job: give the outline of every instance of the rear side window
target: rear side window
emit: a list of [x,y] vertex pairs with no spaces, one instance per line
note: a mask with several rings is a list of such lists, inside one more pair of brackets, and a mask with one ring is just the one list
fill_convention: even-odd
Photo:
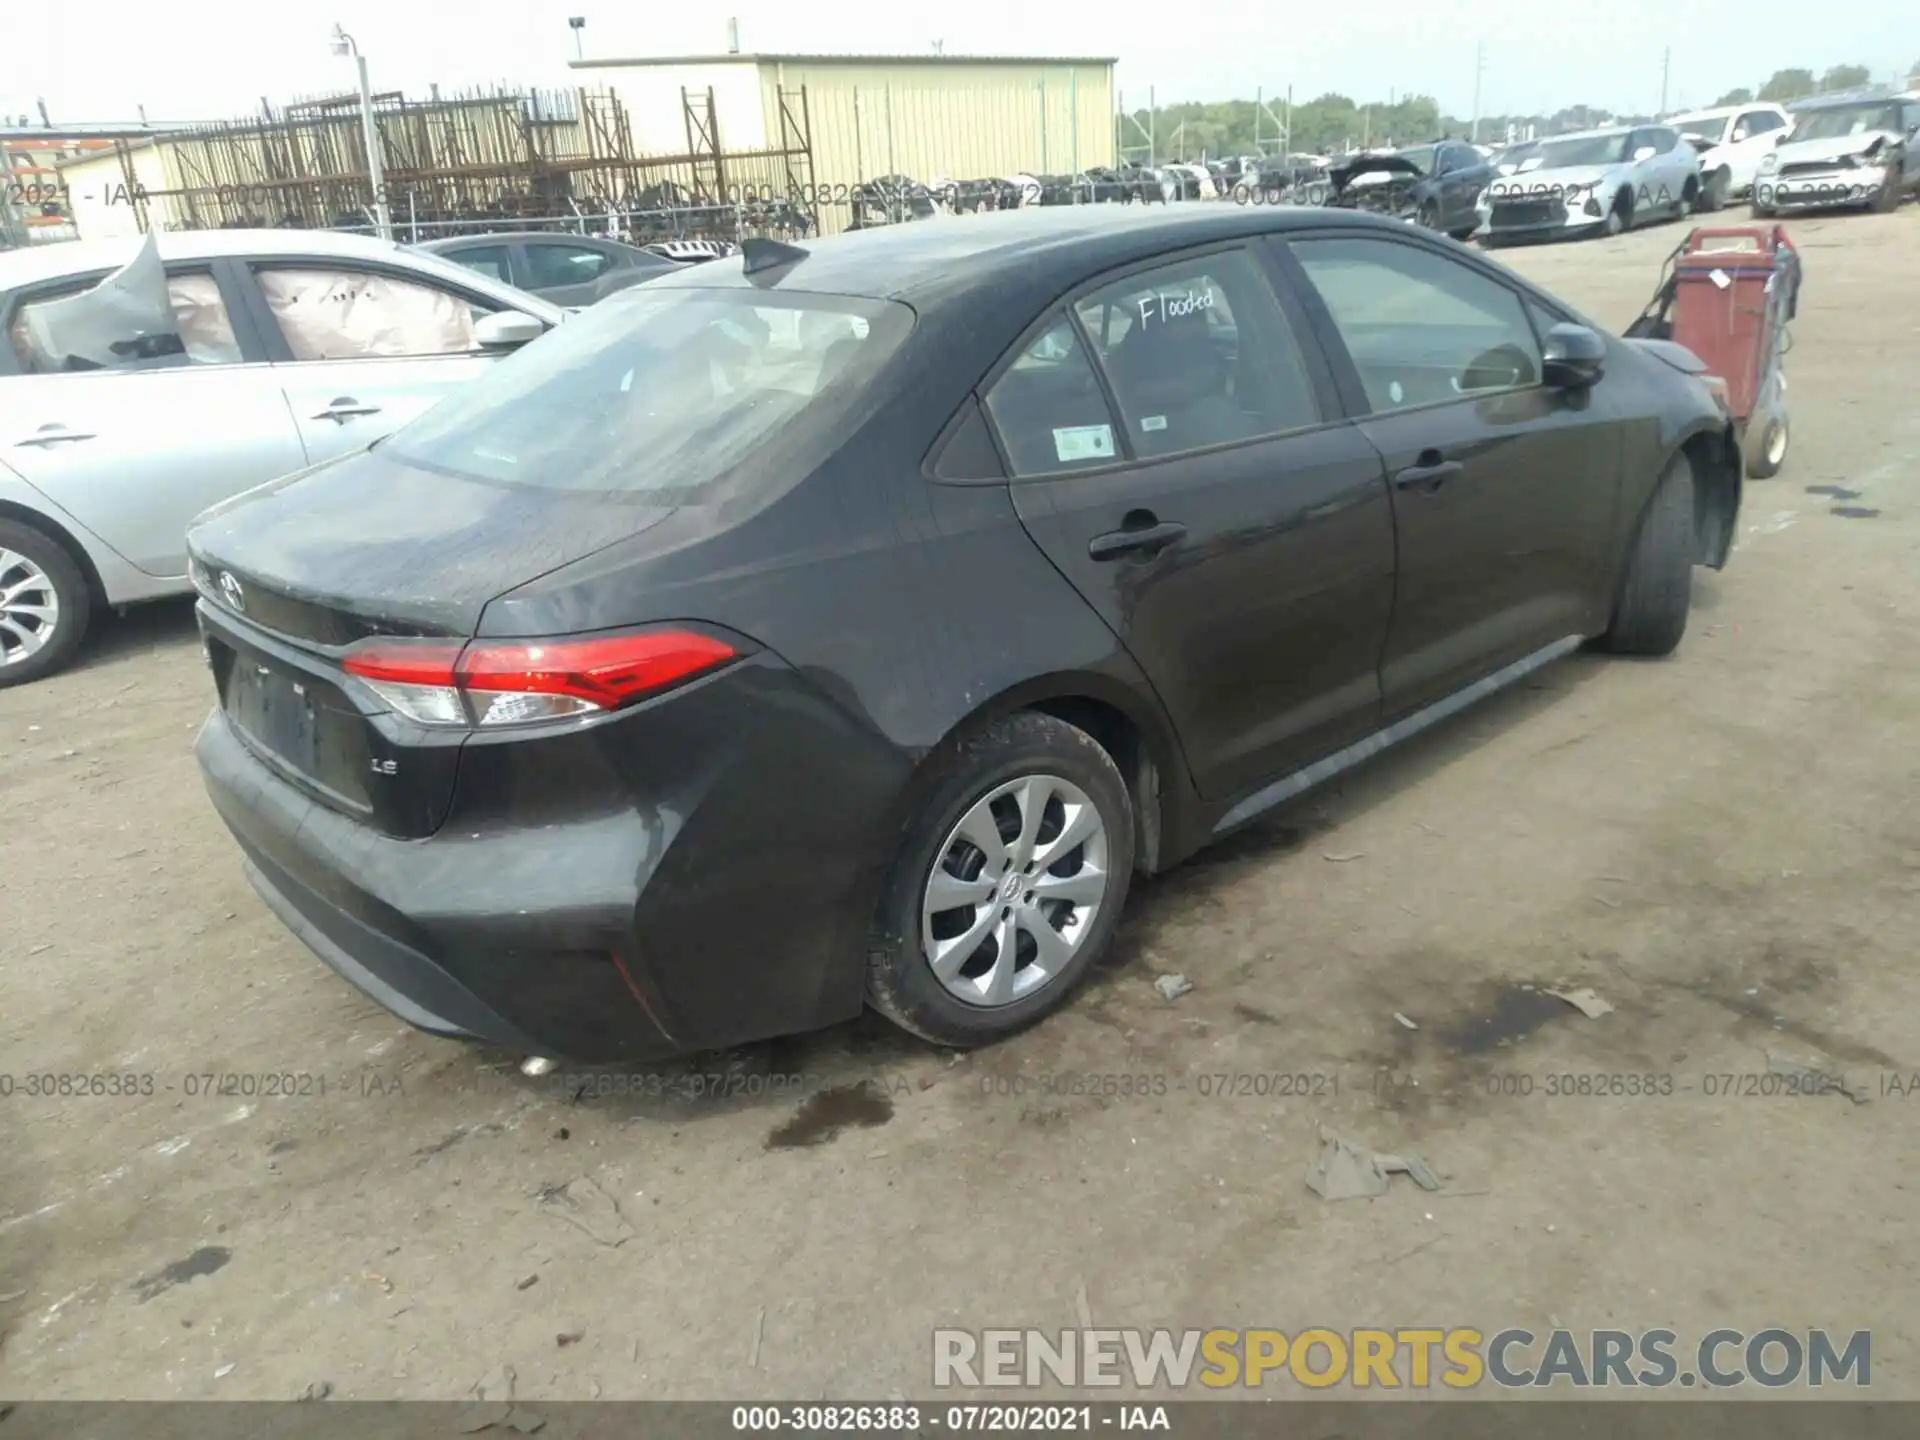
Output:
[[1418,245],[1363,238],[1331,238],[1294,242],[1292,248],[1327,309],[1355,365],[1373,411],[1383,412],[1538,384],[1541,376],[1540,347],[1518,294],[1463,262]]
[[1201,256],[1128,277],[1081,300],[1075,309],[1118,401],[1135,455],[1150,458],[1313,426],[1321,419],[1301,351],[1265,278],[1244,250]]
[[479,246],[455,251],[442,256],[465,268],[503,283],[511,283],[507,248],[503,246]]
[[242,355],[226,305],[214,277],[206,272],[181,272],[164,276],[165,296],[156,293],[144,309],[128,291],[111,294],[98,283],[26,301],[16,309],[7,328],[7,338],[22,373],[57,373],[104,369],[144,369],[240,363]]
[[1026,346],[984,396],[986,407],[1000,436],[1015,476],[1042,475],[1114,462],[1119,455],[1112,417],[1094,370],[1070,322],[1063,315]]
[[485,481],[587,491],[664,491],[697,488],[752,460],[796,480],[845,436],[855,407],[870,400],[870,384],[912,329],[912,311],[899,303],[826,295],[770,295],[756,291],[638,288],[616,293],[517,353],[391,437],[385,446],[403,461]]
[[613,262],[609,255],[592,247],[529,241],[525,250],[531,286],[538,289],[590,282],[610,269]]

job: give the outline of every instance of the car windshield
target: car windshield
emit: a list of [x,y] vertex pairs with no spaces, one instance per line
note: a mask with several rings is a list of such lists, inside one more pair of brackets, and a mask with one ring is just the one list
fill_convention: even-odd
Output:
[[1399,157],[1414,164],[1422,175],[1430,175],[1433,170],[1436,150],[1434,146],[1426,145],[1401,150],[1396,152]]
[[1671,126],[1685,136],[1715,141],[1719,141],[1726,127],[1727,116],[1671,121]]
[[726,473],[797,424],[821,433],[842,423],[874,376],[912,328],[912,310],[895,302],[813,294],[775,296],[759,290],[689,289],[618,292],[499,364],[488,375],[392,435],[382,449],[408,464],[482,480],[574,490],[678,490],[701,486]]
[[1794,141],[1844,138],[1853,135],[1882,130],[1900,133],[1899,106],[1882,102],[1854,105],[1830,107],[1804,112],[1796,118],[1790,138]]
[[1540,170],[1618,164],[1627,158],[1630,135],[1624,134],[1599,135],[1542,141],[1537,152],[1523,161],[1523,169]]

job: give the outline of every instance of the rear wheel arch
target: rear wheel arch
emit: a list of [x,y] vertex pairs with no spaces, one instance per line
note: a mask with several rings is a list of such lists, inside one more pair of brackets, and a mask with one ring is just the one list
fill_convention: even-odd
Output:
[[903,795],[901,823],[913,812],[936,756],[1002,718],[1025,710],[1047,715],[1087,732],[1108,753],[1126,781],[1136,820],[1135,869],[1149,876],[1175,862],[1186,847],[1182,838],[1196,821],[1183,801],[1188,792],[1184,759],[1170,727],[1117,682],[1081,673],[1040,676],[995,694],[960,719],[920,759]]
[[87,551],[66,528],[42,513],[17,503],[0,500],[0,520],[22,525],[38,531],[65,551],[86,583],[90,599],[98,606],[108,604],[104,584],[94,563]]

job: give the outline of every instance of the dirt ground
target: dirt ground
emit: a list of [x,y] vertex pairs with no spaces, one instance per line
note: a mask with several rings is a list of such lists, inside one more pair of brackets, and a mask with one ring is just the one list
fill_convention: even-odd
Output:
[[[1920,1106],[1889,1079],[1920,1073],[1920,745],[1920,528],[1912,466],[1920,444],[1920,206],[1895,215],[1799,223],[1808,279],[1789,367],[1796,443],[1783,476],[1749,484],[1737,551],[1724,575],[1701,575],[1692,627],[1676,659],[1640,664],[1578,655],[1137,893],[1114,960],[1066,1012],[1014,1042],[967,1058],[934,1051],[871,1022],[701,1063],[748,1079],[730,1099],[569,1095],[517,1075],[511,1057],[419,1036],[360,997],[297,944],[252,895],[189,755],[211,695],[184,604],[104,623],[75,671],[0,696],[0,1071],[17,1078],[0,1107],[0,1393],[11,1397],[288,1398],[323,1380],[342,1398],[458,1398],[498,1364],[513,1366],[523,1398],[876,1398],[930,1395],[933,1327],[1196,1326],[1514,1325],[1872,1330],[1875,1398],[1920,1397],[1915,1247]],[[1673,225],[1615,240],[1506,252],[1500,257],[1614,326],[1633,317],[1681,230]],[[1302,1183],[1321,1126],[1430,1161],[1443,1188],[1328,1205]],[[1858,1097],[1725,1094],[1705,1077],[1767,1073],[1771,1052],[1841,1071]],[[152,1095],[27,1096],[27,1075],[151,1075]],[[1668,1095],[1547,1096],[1551,1075],[1672,1075]],[[1046,1076],[1148,1076],[1148,1096],[1044,1094]],[[1594,1020],[1530,987],[1590,986],[1616,1008]],[[292,1075],[294,1096],[215,1078]],[[1170,1004],[1152,982],[1172,971],[1195,988]]]

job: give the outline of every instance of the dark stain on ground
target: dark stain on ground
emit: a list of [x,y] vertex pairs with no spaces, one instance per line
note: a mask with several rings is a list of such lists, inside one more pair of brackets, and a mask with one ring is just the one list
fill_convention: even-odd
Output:
[[1263,1025],[1278,1025],[1282,1023],[1278,1017],[1260,1008],[1238,1001],[1232,1006],[1233,1015],[1248,1022]]
[[444,1153],[466,1139],[504,1133],[506,1126],[497,1122],[488,1122],[475,1126],[458,1126],[444,1138],[415,1150],[415,1157],[425,1159]]
[[872,1127],[886,1123],[893,1115],[892,1099],[882,1090],[862,1082],[822,1090],[810,1096],[790,1119],[772,1132],[766,1142],[765,1149],[806,1148],[830,1142],[849,1126]]
[[1566,1017],[1573,1012],[1566,1002],[1535,987],[1522,984],[1508,984],[1499,989],[1486,1013],[1466,1017],[1441,1034],[1450,1048],[1462,1055],[1484,1054],[1522,1041],[1549,1021]]
[[187,1283],[197,1278],[210,1275],[225,1267],[231,1259],[231,1251],[224,1247],[202,1247],[184,1259],[170,1264],[155,1275],[142,1277],[134,1281],[131,1287],[139,1303],[143,1304],[177,1285]]
[[1830,484],[1805,486],[1805,493],[1828,496],[1837,500],[1845,501],[1859,498],[1861,492]]
[[1833,515],[1844,518],[1873,518],[1880,515],[1880,509],[1847,505],[1834,506],[1829,512]]
[[272,1156],[278,1156],[288,1153],[297,1148],[299,1142],[295,1139],[287,1138],[272,1142],[268,1152]]

